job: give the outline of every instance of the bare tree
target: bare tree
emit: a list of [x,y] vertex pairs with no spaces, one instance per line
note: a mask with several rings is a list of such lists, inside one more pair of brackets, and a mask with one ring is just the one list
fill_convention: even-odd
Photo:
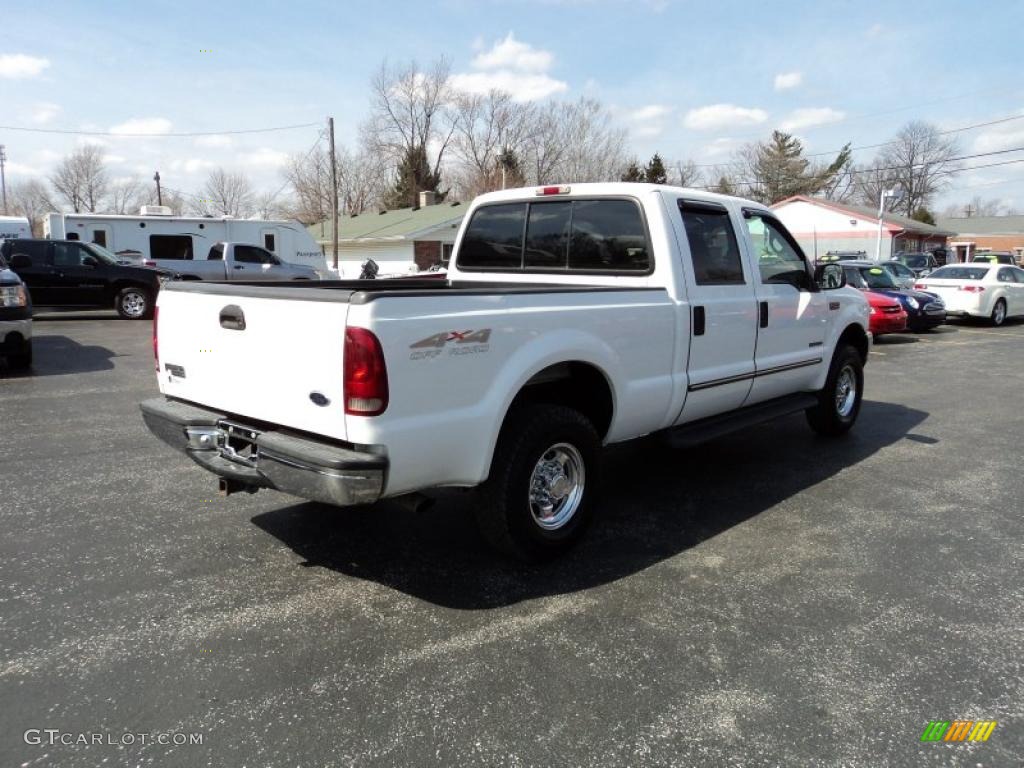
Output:
[[34,179],[17,182],[8,187],[7,194],[10,211],[14,215],[25,216],[29,221],[32,228],[33,236],[38,237],[42,236],[42,221],[44,214],[58,210],[45,185],[41,181]]
[[531,104],[515,102],[509,93],[492,89],[487,95],[458,93],[453,96],[455,134],[452,143],[452,153],[456,159],[455,176],[461,193],[467,197],[507,186],[514,186],[516,182],[509,178],[511,170],[519,171],[519,159],[524,154],[525,144],[534,130],[535,109]]
[[200,193],[200,197],[193,199],[189,206],[193,213],[201,215],[244,217],[252,214],[254,203],[254,196],[251,184],[243,173],[226,171],[222,168],[218,168],[210,173]]
[[[889,174],[900,195],[893,205],[892,210],[909,215],[928,204],[936,193],[945,187],[957,166],[953,158],[958,154],[958,146],[954,139],[942,136],[935,126],[921,121],[915,121],[907,124],[900,130],[894,140],[882,150],[877,159],[875,167]],[[877,205],[878,196],[870,200]]]
[[[293,156],[284,170],[284,175],[294,192],[294,199],[290,206],[291,216],[306,224],[318,223],[330,219],[332,202],[331,189],[330,156],[328,151],[319,148],[312,152]],[[388,169],[386,161],[368,152],[352,153],[340,144],[336,149],[336,160],[338,172],[338,194],[340,213],[358,214],[378,204],[384,194],[388,184]]]
[[[446,59],[442,58],[432,64],[429,69],[421,70],[415,61],[394,68],[385,61],[371,82],[371,110],[369,118],[362,127],[362,138],[365,149],[371,153],[387,158],[394,169],[403,160],[423,152],[428,158],[430,176],[438,177],[447,151],[454,135],[455,122],[449,106],[451,96],[450,81],[450,67]],[[417,188],[419,179],[407,180],[407,186]]]
[[953,204],[946,207],[943,211],[942,216],[947,217],[973,217],[978,216],[991,217],[1003,215],[1012,215],[1012,210],[1005,206],[1002,200],[997,198],[987,199],[975,195],[967,204]]
[[629,164],[629,156],[626,150],[626,131],[614,125],[608,111],[596,100],[584,97],[574,102],[549,102],[537,111],[533,121],[533,129],[524,141],[524,170],[528,184],[567,182],[609,181],[619,179]]
[[697,187],[701,185],[703,181],[703,176],[696,163],[691,159],[677,161],[673,167],[670,182],[675,185],[685,187]]
[[147,189],[143,182],[137,176],[116,180],[111,184],[106,202],[104,207],[109,213],[122,214],[136,213],[146,197]]
[[50,179],[51,184],[58,195],[75,212],[93,212],[97,210],[106,196],[109,184],[104,164],[105,152],[100,146],[90,144],[79,148],[60,162]]
[[191,209],[186,203],[184,195],[179,191],[163,186],[159,201],[155,189],[152,185],[145,184],[142,194],[138,202],[140,207],[143,205],[151,206],[162,205],[171,209],[173,215],[178,216],[184,215],[186,211]]

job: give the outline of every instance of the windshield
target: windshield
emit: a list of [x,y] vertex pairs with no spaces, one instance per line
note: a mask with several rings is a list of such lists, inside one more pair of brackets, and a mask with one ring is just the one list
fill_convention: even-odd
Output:
[[117,257],[105,248],[94,243],[83,243],[83,247],[85,248],[100,261],[109,265],[118,265],[119,262]]
[[870,289],[889,290],[897,289],[897,286],[889,272],[881,267],[862,267],[859,271]]
[[930,274],[928,279],[974,280],[982,280],[988,274],[988,268],[978,267],[948,266],[939,268]]
[[911,254],[899,257],[899,260],[911,268],[923,268],[928,266],[928,260],[926,254]]

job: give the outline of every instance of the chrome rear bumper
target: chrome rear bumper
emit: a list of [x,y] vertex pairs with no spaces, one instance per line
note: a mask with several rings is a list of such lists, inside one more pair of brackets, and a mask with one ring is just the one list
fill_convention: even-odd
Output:
[[248,426],[218,412],[190,404],[161,397],[145,401],[139,405],[147,427],[164,442],[182,452],[205,469],[236,484],[253,489],[271,488],[303,498],[341,506],[369,503],[379,499],[383,491],[387,460],[385,456],[351,449],[274,430]]

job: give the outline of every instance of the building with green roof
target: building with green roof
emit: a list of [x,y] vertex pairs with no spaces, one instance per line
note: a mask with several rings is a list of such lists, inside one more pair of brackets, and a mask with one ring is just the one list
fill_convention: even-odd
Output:
[[[467,206],[459,202],[433,202],[432,193],[420,194],[421,206],[385,211],[374,210],[355,215],[340,217],[338,231],[338,263],[341,274],[346,277],[357,277],[364,262],[371,259],[379,265],[381,275],[405,274],[426,269],[435,264],[447,263],[457,231]],[[333,235],[332,224],[330,220],[306,227],[308,231],[319,244],[329,267],[333,265]]]

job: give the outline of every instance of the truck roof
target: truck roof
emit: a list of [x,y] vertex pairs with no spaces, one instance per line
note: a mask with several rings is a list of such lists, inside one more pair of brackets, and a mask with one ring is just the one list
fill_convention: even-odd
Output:
[[722,203],[729,201],[737,201],[747,206],[770,212],[770,207],[752,200],[711,192],[707,190],[660,184],[633,182],[598,182],[592,183],[558,184],[513,188],[482,194],[473,201],[474,206],[484,203],[506,200],[521,200],[525,198],[542,198],[538,190],[553,187],[564,187],[570,191],[563,193],[566,197],[593,195],[640,195],[650,192],[670,192],[676,194],[685,194],[689,199]]

